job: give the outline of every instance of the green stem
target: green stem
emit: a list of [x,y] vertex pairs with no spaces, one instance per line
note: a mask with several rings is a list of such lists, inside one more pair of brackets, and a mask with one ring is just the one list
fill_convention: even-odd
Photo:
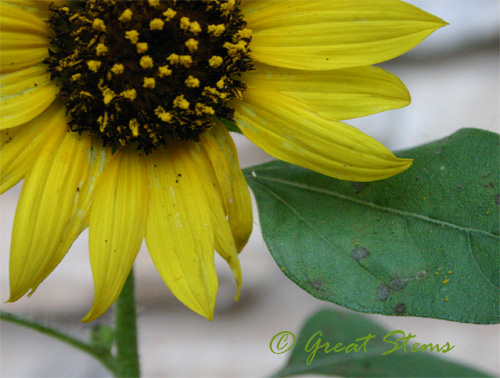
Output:
[[137,338],[137,321],[135,304],[134,285],[134,277],[132,269],[125,283],[122,291],[115,305],[115,329],[117,353],[114,372],[116,377],[140,377],[140,371]]
[[113,357],[109,351],[96,348],[84,342],[63,333],[57,330],[50,328],[35,321],[26,319],[20,316],[9,313],[8,312],[0,311],[0,319],[6,321],[29,328],[64,342],[78,349],[91,355],[97,359],[107,368],[112,371],[114,371],[114,361]]

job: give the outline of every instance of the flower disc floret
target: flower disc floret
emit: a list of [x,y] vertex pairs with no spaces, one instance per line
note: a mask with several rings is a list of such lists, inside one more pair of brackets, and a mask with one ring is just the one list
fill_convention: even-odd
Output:
[[[100,1],[73,1],[66,7],[53,7],[50,23],[55,32],[46,62],[52,79],[57,80],[60,87],[59,95],[65,102],[71,119],[69,125],[72,131],[89,131],[108,145],[116,148],[131,143],[148,152],[168,142],[169,138],[198,141],[202,132],[213,126],[213,116],[232,119],[233,113],[227,102],[240,96],[246,87],[239,80],[239,73],[253,69],[248,47],[251,37],[238,7],[238,3],[214,0],[194,1]],[[158,107],[165,110],[160,114],[156,111]],[[216,86],[224,80],[224,87]],[[208,113],[199,109],[212,109]]]

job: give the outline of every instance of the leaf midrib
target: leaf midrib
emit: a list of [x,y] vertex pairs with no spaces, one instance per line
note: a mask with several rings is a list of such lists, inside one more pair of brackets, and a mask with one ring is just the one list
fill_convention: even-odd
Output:
[[466,227],[428,217],[424,215],[387,207],[374,204],[374,203],[354,198],[344,194],[324,189],[313,187],[305,184],[301,184],[286,180],[263,176],[253,176],[246,178],[255,181],[264,180],[290,186],[291,187],[308,190],[312,192],[329,195],[333,197],[337,198],[385,212],[399,215],[405,217],[409,217],[421,220],[427,222],[439,225],[443,227],[449,227],[468,233],[478,233],[500,240],[500,236],[484,230]]

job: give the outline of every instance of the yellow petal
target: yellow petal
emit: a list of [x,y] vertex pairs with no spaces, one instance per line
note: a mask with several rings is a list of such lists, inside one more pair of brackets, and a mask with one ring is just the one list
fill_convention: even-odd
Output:
[[213,316],[218,282],[214,264],[214,231],[212,225],[212,216],[205,193],[206,180],[199,173],[200,168],[186,149],[190,145],[184,143],[181,149],[170,144],[167,149],[154,152],[148,162],[148,179],[151,199],[146,234],[146,242],[153,261],[163,280],[177,298],[190,309],[210,320]]
[[373,1],[345,0],[329,1],[286,1],[270,2],[269,6],[249,11],[246,15],[247,27],[253,30],[251,49],[253,58],[266,64],[295,69],[316,70],[326,70],[369,65],[388,60],[407,52],[434,31],[446,24],[444,21],[413,6],[397,0]]
[[256,63],[256,70],[242,75],[242,80],[249,86],[269,90],[278,91],[295,98],[306,104],[322,117],[334,120],[344,120],[368,115],[405,106],[410,103],[410,95],[403,83],[395,75],[376,67],[359,67],[327,71],[310,71],[286,69]]
[[126,148],[115,153],[104,169],[95,186],[95,193],[91,209],[89,231],[89,245],[90,259],[94,281],[94,302],[92,308],[82,320],[84,322],[92,321],[101,315],[115,302],[121,291],[142,243],[148,210],[148,195],[144,157],[132,148]]
[[51,82],[50,76],[47,72],[47,65],[40,64],[35,66],[18,71],[9,74],[5,74],[0,77],[0,105],[1,109],[0,116],[0,129],[5,129],[18,126],[31,120],[46,110],[55,99],[58,89],[55,84]]
[[48,48],[50,43],[51,27],[39,16],[14,5],[2,2],[0,16],[0,22],[2,26],[0,33],[0,43],[2,46],[2,54],[0,54],[0,72],[4,73],[11,72],[35,65],[42,62],[48,55]]
[[0,151],[1,155],[0,164],[0,194],[6,191],[23,179],[36,160],[42,148],[52,139],[61,139],[66,131],[65,107],[59,103],[54,103],[48,109],[39,116],[25,124],[17,127],[0,131]]
[[206,154],[211,165],[207,170],[212,173],[213,181],[217,182],[223,206],[239,253],[246,244],[251,233],[253,224],[252,207],[249,191],[246,181],[240,167],[236,148],[232,139],[226,128],[217,120],[216,125],[201,136],[200,145]]
[[[9,301],[15,301],[31,289],[30,296],[38,286],[52,271],[62,259],[73,242],[81,231],[81,220],[78,216],[78,199],[80,195],[79,189],[87,181],[89,170],[89,162],[88,153],[91,146],[90,138],[71,133],[65,132],[66,128],[64,124],[53,128],[53,137],[47,138],[46,143],[24,183],[14,221],[10,261],[10,280],[11,296]],[[62,130],[63,139],[59,138]]]
[[[238,181],[243,180],[242,200],[248,200],[248,204],[241,201],[240,206],[231,206],[237,198],[227,197],[233,194],[239,195],[240,193],[231,192],[233,188],[229,187],[231,178],[226,177],[228,165],[234,161],[228,162],[224,160],[214,160],[210,158],[225,158],[217,145],[217,141],[211,140],[218,134],[213,129],[204,134],[210,133],[212,136],[203,136],[199,143],[190,145],[190,151],[193,160],[200,169],[199,179],[205,194],[211,216],[212,228],[214,232],[215,249],[228,264],[234,275],[237,287],[237,292],[235,300],[239,299],[242,281],[241,269],[237,252],[242,250],[237,248],[238,242],[242,249],[248,239],[252,225],[252,208],[246,182],[242,176]],[[229,134],[224,126],[219,123],[214,128],[223,128],[221,135]],[[234,214],[234,210],[249,210],[248,214]],[[243,176],[236,159],[238,170],[237,175]],[[243,229],[236,229],[239,220]],[[227,135],[231,143],[228,147],[234,147],[231,138]],[[248,198],[244,198],[245,190]],[[249,209],[240,207],[247,205]],[[243,220],[244,215],[249,217]],[[233,217],[232,223],[228,220]],[[218,141],[222,144],[224,139]]]
[[408,159],[398,159],[380,143],[351,126],[328,120],[317,115],[306,105],[293,98],[277,92],[248,88],[242,100],[235,103],[235,119],[243,133],[254,143],[270,154],[281,160],[310,169],[329,176],[345,180],[360,181],[372,181],[386,178],[401,172],[408,168],[412,161]]
[[241,290],[242,280],[241,268],[238,256],[238,253],[232,233],[223,211],[219,198],[216,197],[217,193],[213,192],[213,196],[208,195],[210,210],[212,215],[211,219],[213,226],[215,246],[215,249],[218,253],[228,264],[235,278],[237,289],[235,300],[239,300]]
[[49,7],[51,3],[55,6],[54,7],[62,5],[63,1],[39,0],[2,0],[2,2],[21,9],[26,12],[31,13],[37,17],[47,20],[50,16]]

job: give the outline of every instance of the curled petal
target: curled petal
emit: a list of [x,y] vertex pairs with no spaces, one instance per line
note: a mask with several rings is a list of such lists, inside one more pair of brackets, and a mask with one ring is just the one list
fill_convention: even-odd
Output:
[[46,141],[33,167],[26,178],[15,215],[10,260],[10,275],[11,295],[8,301],[15,301],[31,289],[30,295],[60,262],[73,242],[84,228],[84,219],[86,198],[90,195],[85,183],[89,181],[89,175],[92,171],[92,163],[89,159],[89,151],[91,147],[91,139],[85,136],[66,132],[65,118],[61,117],[61,125],[53,128],[51,135]]
[[296,70],[274,67],[262,64],[256,64],[256,70],[242,75],[242,79],[248,86],[263,89],[277,91],[295,98],[308,106],[321,116],[333,120],[343,120],[361,117],[387,110],[404,107],[410,103],[410,95],[404,84],[394,75],[378,67],[358,67],[328,71],[312,71]]
[[329,176],[345,180],[360,181],[372,181],[390,177],[407,169],[413,161],[408,159],[399,159],[380,143],[351,126],[322,118],[306,105],[293,98],[275,91],[268,91],[249,88],[245,94],[244,101],[240,101],[235,104],[235,119],[243,133],[253,142],[265,151],[279,159],[310,169]]
[[202,135],[200,145],[212,166],[207,171],[212,173],[213,180],[218,184],[223,206],[238,250],[240,252],[248,240],[252,230],[253,223],[251,199],[246,181],[239,165],[237,151],[233,141],[227,129],[217,120],[214,127]]

